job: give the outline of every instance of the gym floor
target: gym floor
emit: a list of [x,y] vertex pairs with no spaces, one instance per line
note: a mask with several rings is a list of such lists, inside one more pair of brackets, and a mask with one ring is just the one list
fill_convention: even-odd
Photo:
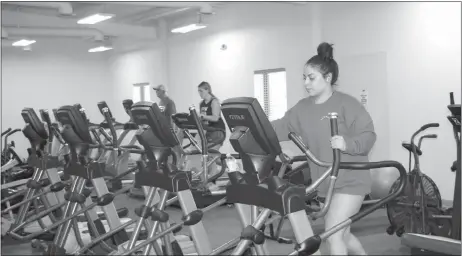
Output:
[[[388,221],[385,209],[380,209],[356,223],[352,224],[352,232],[357,236],[364,246],[367,253],[373,255],[410,255],[409,249],[401,245],[398,237],[387,235],[385,231],[388,226]],[[204,219],[205,227],[208,233],[212,246],[216,247],[232,239],[240,234],[240,225],[237,214],[234,208],[225,206],[221,206],[205,214]],[[31,247],[30,242],[20,244],[6,236],[2,241],[2,255],[40,255],[39,251]],[[135,218],[134,209],[142,204],[142,200],[129,197],[128,195],[122,195],[115,199],[116,208],[127,207],[130,212],[130,217]],[[270,255],[286,255],[293,249],[293,245],[279,244],[273,241],[269,241],[268,247]],[[283,237],[294,238],[288,220],[280,233]],[[168,212],[171,214],[171,221],[179,220],[181,216],[180,210],[175,208],[169,208]],[[323,229],[323,223],[321,219],[313,223],[313,228],[315,233],[320,233]],[[328,255],[324,248],[320,248],[322,253]],[[187,234],[187,228],[181,231],[181,233]]]

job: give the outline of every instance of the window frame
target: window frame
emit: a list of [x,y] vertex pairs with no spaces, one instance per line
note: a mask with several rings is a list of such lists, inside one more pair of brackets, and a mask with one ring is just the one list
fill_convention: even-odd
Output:
[[[270,102],[270,89],[269,78],[269,74],[274,73],[284,72],[286,77],[285,85],[286,95],[286,103],[287,103],[287,72],[285,68],[273,68],[275,69],[270,69],[260,70],[254,71],[254,77],[255,79],[255,75],[263,75],[263,104],[260,102],[265,113],[268,119],[271,115]],[[256,85],[254,81],[254,91]],[[286,112],[288,108],[287,104],[286,105],[286,111],[285,109]],[[255,93],[254,96],[256,96]]]
[[[146,91],[146,87],[150,88],[150,83],[148,82],[145,82],[141,83],[137,83],[133,84],[132,93],[133,93],[134,86],[135,87],[139,87],[140,89],[140,101],[151,101],[151,97],[150,90],[147,90],[149,93],[146,95],[145,91]],[[145,98],[147,98],[146,96],[148,96],[148,99]],[[133,98],[133,95],[132,96]]]

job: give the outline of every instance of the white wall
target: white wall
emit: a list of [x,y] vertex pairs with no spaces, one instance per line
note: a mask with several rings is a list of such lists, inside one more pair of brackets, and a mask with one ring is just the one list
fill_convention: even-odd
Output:
[[[79,103],[84,107],[89,118],[94,122],[101,122],[103,118],[97,107],[97,102],[104,100],[108,102],[109,106],[113,105],[113,94],[109,78],[109,74],[106,63],[107,54],[89,54],[86,44],[79,44],[72,40],[47,40],[43,39],[37,41],[36,46],[29,52],[11,48],[2,47],[2,128],[24,128],[24,121],[21,116],[21,110],[26,107],[34,108],[39,116],[39,109],[49,109],[58,108],[64,105]],[[23,157],[27,157],[27,149],[30,145],[21,132],[11,137],[17,145],[17,153]]]
[[[449,91],[455,91],[456,99],[460,99],[460,32],[460,3],[365,3],[309,3],[303,6],[275,3],[234,3],[221,7],[209,21],[209,27],[185,35],[170,35],[165,46],[153,46],[152,50],[138,51],[113,58],[111,65],[118,102],[127,97],[131,97],[131,83],[138,82],[166,83],[179,111],[185,112],[191,104],[198,104],[197,85],[202,81],[209,81],[219,99],[253,94],[253,74],[254,70],[285,67],[287,71],[288,101],[289,108],[305,95],[301,79],[303,64],[316,53],[316,46],[323,41],[334,43],[334,55],[340,66],[339,88],[359,97],[360,89],[369,89],[369,105],[378,133],[378,141],[372,155],[373,160],[397,160],[407,167],[407,155],[400,145],[403,140],[408,140],[411,134],[422,125],[429,122],[440,122],[440,128],[429,131],[438,133],[438,139],[426,141],[423,147],[422,168],[438,185],[444,199],[451,199],[453,195],[454,174],[448,170],[456,156],[452,127],[446,118]],[[232,150],[228,143],[222,149],[225,153]],[[227,44],[228,50],[220,51],[221,44]],[[291,152],[298,153],[298,148],[287,147]]]
[[[285,67],[287,71],[288,97],[290,107],[296,103],[303,92],[301,74],[303,63],[313,50],[311,38],[309,13],[300,11],[297,7],[285,4],[269,3],[246,3],[239,4],[235,3],[225,9],[221,10],[219,15],[208,28],[187,35],[175,37],[169,40],[169,73],[172,96],[178,99],[180,109],[186,109],[191,104],[197,104],[200,99],[197,92],[197,85],[202,81],[208,81],[212,86],[214,94],[223,99],[245,95],[253,95],[253,72],[256,70]],[[227,44],[227,51],[219,50],[222,44]]]
[[[198,105],[200,100],[197,91],[197,85],[202,81],[207,81],[211,84],[213,92],[219,99],[224,100],[228,98],[242,96],[253,96],[253,74],[255,70],[278,68],[286,68],[287,73],[288,101],[289,108],[294,105],[304,93],[302,82],[302,76],[303,64],[313,50],[311,30],[310,13],[303,11],[296,6],[274,3],[244,3],[240,4],[235,3],[220,12],[219,17],[210,22],[211,26],[207,28],[188,35],[175,37],[169,40],[169,74],[172,98],[176,100],[178,111],[186,112],[191,104]],[[225,152],[233,151],[227,140],[221,151]],[[227,44],[227,51],[220,50],[222,44]]]
[[[148,49],[131,52],[116,54],[109,59],[108,66],[110,70],[112,91],[114,94],[114,98],[117,105],[112,108],[114,116],[119,120],[123,121],[127,121],[129,117],[124,111],[122,105],[122,101],[126,99],[132,99],[133,91],[133,84],[146,82],[150,83],[151,87],[161,84],[167,84],[167,77],[164,70],[165,69],[162,60],[162,51],[158,49]],[[157,102],[157,98],[154,90],[151,90],[151,100]]]
[[[319,36],[310,29],[312,16],[309,9],[304,9],[294,5],[271,3],[260,4],[256,3],[233,3],[220,9],[218,14],[206,21],[210,25],[205,29],[182,35],[172,35],[151,49],[135,51],[123,54],[118,54],[111,59],[111,71],[113,75],[117,102],[131,97],[132,84],[138,82],[149,82],[153,84],[163,83],[168,86],[171,98],[175,101],[178,112],[187,112],[189,106],[193,104],[197,106],[200,100],[197,91],[197,85],[202,81],[207,81],[212,85],[214,94],[222,100],[232,97],[247,95],[253,95],[253,74],[255,70],[285,67],[287,71],[288,101],[289,108],[294,105],[304,93],[302,82],[302,75],[303,64],[315,51],[312,46],[313,38]],[[222,152],[233,151],[227,140]],[[219,50],[222,44],[226,44],[228,49],[224,51]],[[153,92],[152,99],[157,100]],[[159,33],[162,39],[162,28]]]
[[[461,14],[460,3],[413,3],[397,2],[393,3],[322,3],[321,23],[322,39],[335,44],[335,54],[340,66],[340,81],[345,66],[358,56],[386,54],[386,66],[383,71],[386,75],[385,92],[376,87],[384,85],[384,80],[369,84],[369,100],[374,104],[388,108],[388,116],[373,115],[375,123],[386,125],[388,131],[378,135],[382,141],[388,141],[388,152],[382,152],[386,158],[398,161],[407,166],[408,162],[407,153],[401,146],[401,142],[409,139],[413,132],[426,123],[435,122],[441,123],[439,128],[428,130],[428,133],[438,133],[438,138],[425,140],[422,147],[421,167],[423,171],[435,181],[444,199],[452,200],[455,175],[449,169],[456,157],[456,148],[452,128],[446,117],[449,113],[447,106],[449,102],[449,92],[454,91],[456,102],[460,104],[461,76]],[[367,77],[370,70],[365,68],[356,70],[345,68],[352,73],[343,76]],[[357,85],[345,84],[340,85],[346,90]],[[381,119],[389,119],[388,124]]]

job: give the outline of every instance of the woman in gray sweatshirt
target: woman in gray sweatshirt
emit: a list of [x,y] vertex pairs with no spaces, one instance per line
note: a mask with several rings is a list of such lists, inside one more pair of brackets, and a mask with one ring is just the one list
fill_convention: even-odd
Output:
[[[318,54],[309,59],[305,66],[303,76],[308,97],[301,100],[280,119],[272,122],[274,128],[280,141],[287,141],[289,132],[294,132],[299,135],[317,158],[323,161],[333,162],[332,148],[341,150],[341,161],[348,162],[367,162],[369,153],[376,140],[373,122],[369,114],[357,99],[344,93],[337,91],[333,88],[338,77],[339,71],[337,63],[333,58],[333,46],[327,43],[321,43],[317,49]],[[371,177],[369,171],[361,170],[340,170],[336,183],[330,207],[325,217],[325,228],[328,229],[353,215],[359,211],[365,196],[371,192]],[[351,233],[349,227],[331,236],[328,240],[331,255],[366,255],[364,249],[357,238]],[[332,111],[338,113],[338,127],[339,135],[334,137],[330,136],[330,123],[328,118],[322,118]],[[317,180],[326,169],[310,163],[311,176],[313,180]],[[317,191],[320,197],[325,197],[327,192],[327,182],[323,182]]]

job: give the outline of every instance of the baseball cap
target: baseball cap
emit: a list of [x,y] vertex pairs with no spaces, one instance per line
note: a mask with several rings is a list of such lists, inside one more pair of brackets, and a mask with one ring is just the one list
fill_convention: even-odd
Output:
[[155,90],[158,91],[156,90],[163,91],[167,91],[166,87],[165,86],[161,84],[162,85],[159,85],[153,88],[153,90]]

